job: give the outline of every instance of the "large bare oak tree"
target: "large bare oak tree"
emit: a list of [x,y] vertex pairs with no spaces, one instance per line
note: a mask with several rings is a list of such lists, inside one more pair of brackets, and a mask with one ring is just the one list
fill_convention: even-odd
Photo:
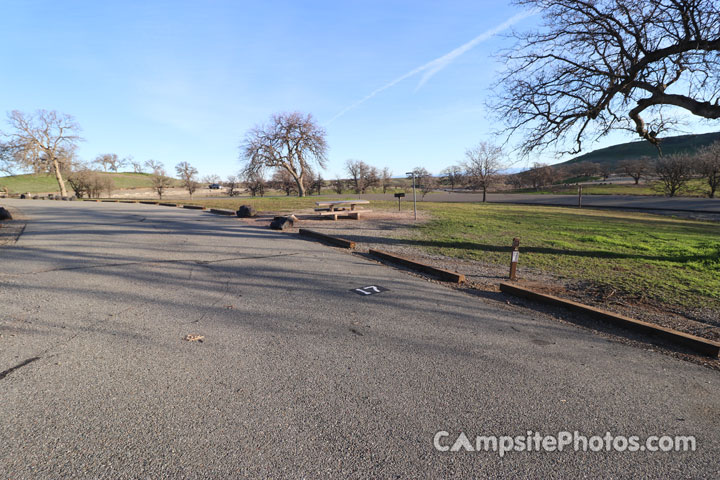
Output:
[[181,181],[183,186],[188,192],[191,198],[192,198],[193,193],[200,187],[196,179],[198,174],[198,170],[186,161],[178,163],[175,167],[176,172]]
[[365,194],[368,188],[374,187],[380,183],[380,173],[378,169],[361,160],[347,159],[345,166],[346,170],[354,187],[356,193],[361,194]]
[[494,106],[498,115],[507,122],[507,134],[521,133],[523,142],[520,146],[524,152],[556,146],[570,154],[580,152],[584,140],[598,138],[615,129],[629,129],[659,148],[660,134],[673,126],[672,110],[707,119],[720,119],[720,9],[716,0],[515,0],[521,6],[538,9],[543,15],[543,26],[536,32],[515,34],[518,46],[505,55],[507,70],[495,86],[499,96]]
[[298,196],[305,197],[306,187],[305,178],[314,163],[324,169],[327,158],[327,144],[325,138],[326,132],[321,126],[317,125],[310,114],[304,115],[298,112],[274,114],[266,125],[259,125],[248,131],[241,147],[241,158],[245,161],[244,171],[245,175],[261,172],[266,169],[282,169],[291,175],[297,186]]
[[14,110],[8,114],[8,120],[12,130],[4,135],[8,138],[7,146],[12,149],[14,161],[24,167],[31,167],[36,171],[40,170],[49,172],[55,175],[62,196],[67,196],[63,173],[71,161],[77,144],[81,139],[78,134],[81,129],[72,116],[53,111],[39,110],[33,114],[27,114]]
[[474,190],[482,190],[483,194],[482,202],[485,202],[488,188],[498,180],[498,175],[502,167],[502,149],[494,145],[482,141],[478,145],[466,151],[466,155],[467,161],[463,164],[466,174],[467,184]]

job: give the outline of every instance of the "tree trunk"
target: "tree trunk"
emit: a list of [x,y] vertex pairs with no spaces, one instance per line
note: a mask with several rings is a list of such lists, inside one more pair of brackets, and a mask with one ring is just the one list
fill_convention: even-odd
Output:
[[304,178],[304,172],[300,175],[295,177],[296,182],[298,190],[298,196],[301,197],[305,197],[306,195],[306,191],[303,180]]
[[66,197],[67,195],[67,191],[65,186],[57,159],[53,156],[53,168],[58,184],[60,188],[61,196]]
[[481,201],[486,202],[486,187],[483,187],[483,200]]

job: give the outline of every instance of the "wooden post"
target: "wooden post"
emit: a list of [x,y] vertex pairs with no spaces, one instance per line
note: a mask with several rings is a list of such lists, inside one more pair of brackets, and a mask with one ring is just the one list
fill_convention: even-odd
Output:
[[513,238],[511,257],[511,261],[509,278],[514,281],[518,279],[516,273],[517,269],[517,265],[519,258],[519,248],[520,238]]
[[582,185],[578,185],[578,208],[582,208]]
[[401,192],[399,193],[395,193],[394,195],[398,200],[398,211],[402,210],[401,209],[401,204],[400,206],[401,197],[402,199],[405,195],[405,193]]

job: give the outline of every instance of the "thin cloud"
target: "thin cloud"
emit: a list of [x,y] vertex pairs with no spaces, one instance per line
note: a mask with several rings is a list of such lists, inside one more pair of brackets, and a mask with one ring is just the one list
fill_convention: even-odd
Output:
[[499,25],[481,34],[468,42],[446,54],[423,65],[397,78],[385,85],[375,90],[360,100],[346,107],[339,112],[326,123],[327,126],[345,114],[371,99],[383,91],[388,89],[403,81],[420,73],[425,72],[418,84],[415,90],[419,90],[430,78],[445,68],[455,60],[472,48],[528,17],[536,14],[537,10],[533,9],[515,15]]

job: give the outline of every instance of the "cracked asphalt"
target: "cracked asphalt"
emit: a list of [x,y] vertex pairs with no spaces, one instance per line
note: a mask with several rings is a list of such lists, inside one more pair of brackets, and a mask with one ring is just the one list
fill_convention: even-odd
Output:
[[[480,299],[321,244],[202,212],[150,205],[3,200],[27,217],[27,227],[16,243],[0,248],[0,478],[393,478],[486,477],[715,478],[719,477],[720,377],[717,372],[653,352],[606,340],[569,325],[559,324],[535,312],[489,306]],[[576,430],[584,435],[695,435],[698,448],[693,452],[510,452],[503,457],[491,452],[438,452],[432,445],[436,431],[449,431],[448,444],[458,435],[524,435],[529,431],[549,435]],[[373,284],[388,289],[374,295],[359,295],[351,290]],[[182,340],[188,334],[205,336],[201,343]]]

